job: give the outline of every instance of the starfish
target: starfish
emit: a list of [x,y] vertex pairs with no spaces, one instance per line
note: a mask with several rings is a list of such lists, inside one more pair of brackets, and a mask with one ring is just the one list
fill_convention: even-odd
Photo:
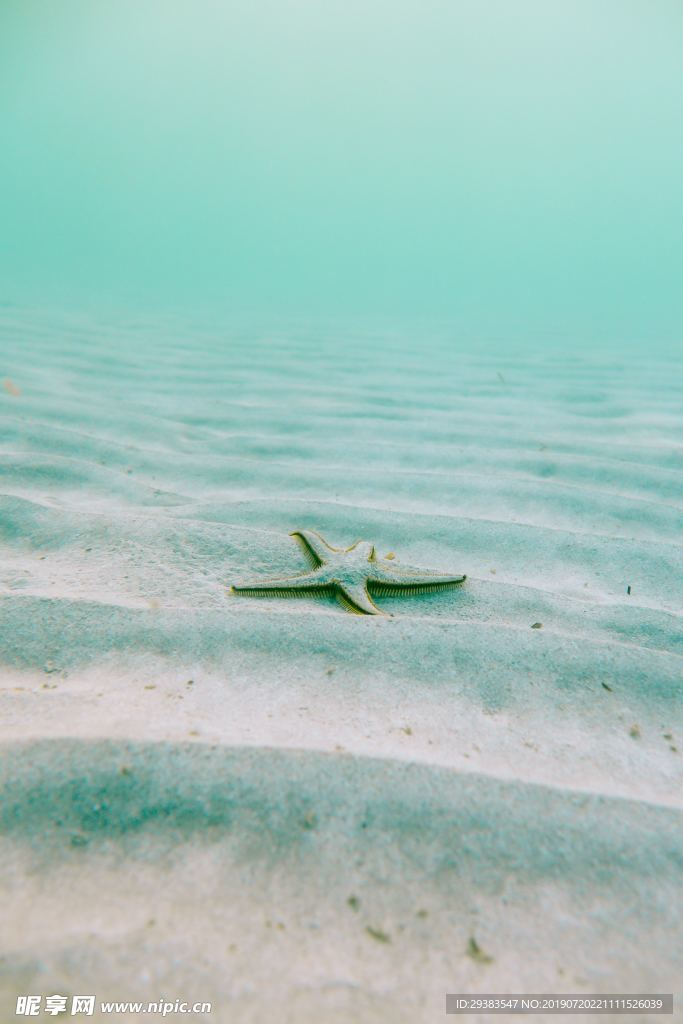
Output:
[[334,593],[348,610],[357,614],[383,614],[371,598],[370,592],[395,595],[401,593],[414,594],[444,589],[463,582],[467,576],[445,575],[430,571],[406,570],[393,565],[390,557],[378,558],[374,545],[364,541],[358,541],[346,549],[332,547],[316,531],[298,530],[289,534],[301,544],[313,567],[310,571],[287,577],[235,584],[230,588],[232,592],[249,595],[302,596],[318,593]]

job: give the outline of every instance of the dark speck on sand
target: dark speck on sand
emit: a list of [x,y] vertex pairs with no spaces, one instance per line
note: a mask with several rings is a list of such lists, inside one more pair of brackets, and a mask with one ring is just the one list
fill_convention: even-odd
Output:
[[488,964],[493,962],[493,957],[485,953],[481,948],[474,937],[470,937],[467,949],[467,955],[472,959],[481,964]]

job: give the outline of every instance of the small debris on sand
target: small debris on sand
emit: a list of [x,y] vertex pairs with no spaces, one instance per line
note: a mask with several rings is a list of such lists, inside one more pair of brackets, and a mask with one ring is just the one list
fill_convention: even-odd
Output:
[[383,931],[379,929],[374,928],[371,926],[366,926],[366,932],[377,941],[384,943],[390,943],[391,940],[388,934]]
[[488,964],[493,962],[493,957],[485,953],[481,948],[474,937],[470,937],[467,950],[467,955],[472,959],[481,964]]
[[613,688],[606,683],[602,681],[602,687],[606,690],[610,692],[613,692]]
[[412,728],[408,726],[404,726],[403,728],[402,726],[402,732],[407,735],[409,736],[413,734]]
[[632,738],[637,739],[641,737],[641,732],[640,728],[638,724],[633,724],[629,730],[629,734]]
[[394,552],[389,552],[385,555],[385,559],[390,560],[394,560],[396,557]]
[[353,910],[356,911],[360,908],[360,901],[355,895],[351,895],[347,901],[348,906]]
[[314,811],[308,811],[305,815],[302,822],[302,827],[306,829],[310,830],[314,829],[317,823],[317,816]]
[[536,622],[532,624],[530,628],[534,629],[538,629],[542,628],[542,623],[540,622]]
[[3,381],[3,387],[6,392],[10,395],[14,397],[21,397],[21,389],[9,378],[5,378]]
[[628,585],[627,588],[627,595],[631,595],[631,585]]

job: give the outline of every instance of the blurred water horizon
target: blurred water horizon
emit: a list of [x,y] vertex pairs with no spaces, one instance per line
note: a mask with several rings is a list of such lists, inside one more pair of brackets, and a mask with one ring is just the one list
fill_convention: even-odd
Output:
[[680,344],[683,328],[683,292],[679,281],[683,252],[683,140],[679,129],[683,90],[680,57],[683,10],[674,0],[607,2],[413,2],[234,0],[115,2],[5,0],[0,11],[0,123],[4,145],[0,171],[0,299],[25,305],[237,316],[402,323],[447,323],[471,338],[525,340],[564,346],[587,342]]

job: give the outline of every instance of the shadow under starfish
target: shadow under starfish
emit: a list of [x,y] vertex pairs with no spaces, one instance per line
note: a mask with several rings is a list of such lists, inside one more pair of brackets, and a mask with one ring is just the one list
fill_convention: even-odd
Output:
[[373,601],[371,595],[384,594],[388,595],[428,593],[452,587],[465,581],[466,575],[452,576],[426,570],[407,570],[393,564],[391,560],[378,557],[374,546],[368,542],[360,541],[345,549],[333,548],[315,531],[297,530],[290,534],[299,541],[313,566],[310,571],[292,576],[235,584],[230,588],[233,593],[255,596],[305,596],[311,594],[334,594],[347,609],[357,614],[384,614]]

